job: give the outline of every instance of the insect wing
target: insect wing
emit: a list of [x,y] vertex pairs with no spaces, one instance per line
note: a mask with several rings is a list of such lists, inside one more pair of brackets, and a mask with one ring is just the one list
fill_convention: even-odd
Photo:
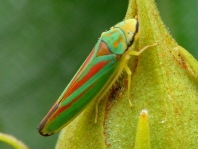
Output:
[[73,119],[83,110],[84,110],[87,105],[101,93],[99,92],[103,90],[116,71],[118,63],[117,55],[115,54],[101,55],[97,56],[101,47],[102,41],[98,41],[95,47],[90,54],[72,80],[63,92],[62,94],[54,105],[50,110],[39,126],[39,130],[40,134],[48,136],[60,130],[64,127]]

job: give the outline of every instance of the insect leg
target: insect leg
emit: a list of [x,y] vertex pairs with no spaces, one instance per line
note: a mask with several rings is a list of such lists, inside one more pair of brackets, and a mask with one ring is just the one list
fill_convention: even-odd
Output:
[[[129,105],[132,107],[133,106],[131,101],[130,98],[130,92],[131,80],[131,76],[132,72],[131,71],[127,65],[125,65],[124,68],[128,76],[128,90],[127,97],[128,95]],[[157,43],[154,44],[146,46],[139,51],[132,51],[134,50],[130,51],[129,52],[129,53],[127,54],[132,55],[138,56],[147,49],[149,48],[157,45]]]
[[132,51],[134,50],[130,51],[129,52],[129,53],[127,54],[132,55],[138,56],[147,49],[151,47],[153,47],[157,45],[157,43],[154,44],[150,45],[148,45],[146,46],[139,51]]
[[130,98],[130,92],[131,80],[131,76],[132,72],[131,71],[127,65],[125,65],[124,68],[128,76],[128,90],[127,94],[130,107],[132,107],[133,106],[131,101]]

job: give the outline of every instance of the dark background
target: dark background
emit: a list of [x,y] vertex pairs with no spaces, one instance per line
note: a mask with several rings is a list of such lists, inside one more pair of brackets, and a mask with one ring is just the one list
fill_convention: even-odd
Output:
[[[42,137],[37,132],[37,127],[41,120],[71,79],[95,44],[101,33],[116,23],[122,21],[125,15],[128,3],[128,0],[113,1],[109,0],[102,0],[98,1],[88,0],[81,1],[77,0],[60,0],[56,1],[52,0],[35,1],[21,0],[7,0],[1,1],[0,8],[0,132],[11,134],[24,142],[32,149],[53,149],[55,145],[58,136],[57,134],[50,137]],[[181,1],[177,0],[157,0],[157,4],[161,15],[164,22],[177,42],[186,49],[198,59],[197,40],[198,28],[197,30],[198,19],[197,15],[198,1],[196,0]],[[0,148],[7,149],[12,148],[0,142]]]

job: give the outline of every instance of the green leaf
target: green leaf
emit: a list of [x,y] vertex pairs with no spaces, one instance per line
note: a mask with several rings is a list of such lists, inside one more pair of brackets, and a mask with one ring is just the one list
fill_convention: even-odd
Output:
[[104,98],[100,104],[99,117],[98,123],[94,124],[95,103],[93,103],[79,116],[62,131],[56,146],[57,149],[68,148],[99,148],[97,149],[106,148],[134,148],[135,144],[135,140],[139,111],[143,109],[148,109],[149,113],[150,137],[152,149],[167,148],[197,148],[198,118],[197,119],[198,111],[198,63],[188,52],[176,43],[167,30],[161,19],[157,10],[155,2],[152,0],[138,0],[134,1],[130,1],[126,16],[126,19],[136,17],[138,17],[139,23],[139,39],[136,45],[139,50],[146,46],[157,42],[157,46],[147,50],[138,57],[132,57],[130,60],[130,67],[133,73],[131,83],[131,88],[130,93],[132,102],[134,107],[130,110],[127,98],[127,87],[126,82],[127,77],[122,78],[119,83],[112,88],[109,95]]
[[19,140],[18,140],[14,137],[10,135],[2,133],[0,133],[0,141],[4,142],[10,145],[16,149],[28,149],[28,148],[24,143]]
[[150,138],[149,125],[148,118],[148,114],[147,110],[142,110],[140,114],[138,123],[137,127],[136,136],[135,145],[135,149],[151,149]]

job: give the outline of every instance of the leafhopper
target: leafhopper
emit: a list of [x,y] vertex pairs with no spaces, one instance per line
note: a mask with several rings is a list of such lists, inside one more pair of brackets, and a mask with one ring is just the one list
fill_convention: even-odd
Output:
[[129,95],[131,80],[131,72],[128,66],[127,67],[127,62],[131,56],[135,55],[137,56],[141,54],[145,49],[154,45],[147,46],[138,52],[133,50],[128,47],[131,47],[138,37],[138,23],[137,19],[129,19],[119,23],[112,27],[107,31],[102,33],[99,39],[93,49],[68,85],[55,103],[41,122],[38,128],[39,133],[44,136],[48,136],[53,134],[59,131],[63,128],[84,110],[91,101],[96,100],[100,100],[110,88],[118,78],[124,69],[128,73],[128,99]]

